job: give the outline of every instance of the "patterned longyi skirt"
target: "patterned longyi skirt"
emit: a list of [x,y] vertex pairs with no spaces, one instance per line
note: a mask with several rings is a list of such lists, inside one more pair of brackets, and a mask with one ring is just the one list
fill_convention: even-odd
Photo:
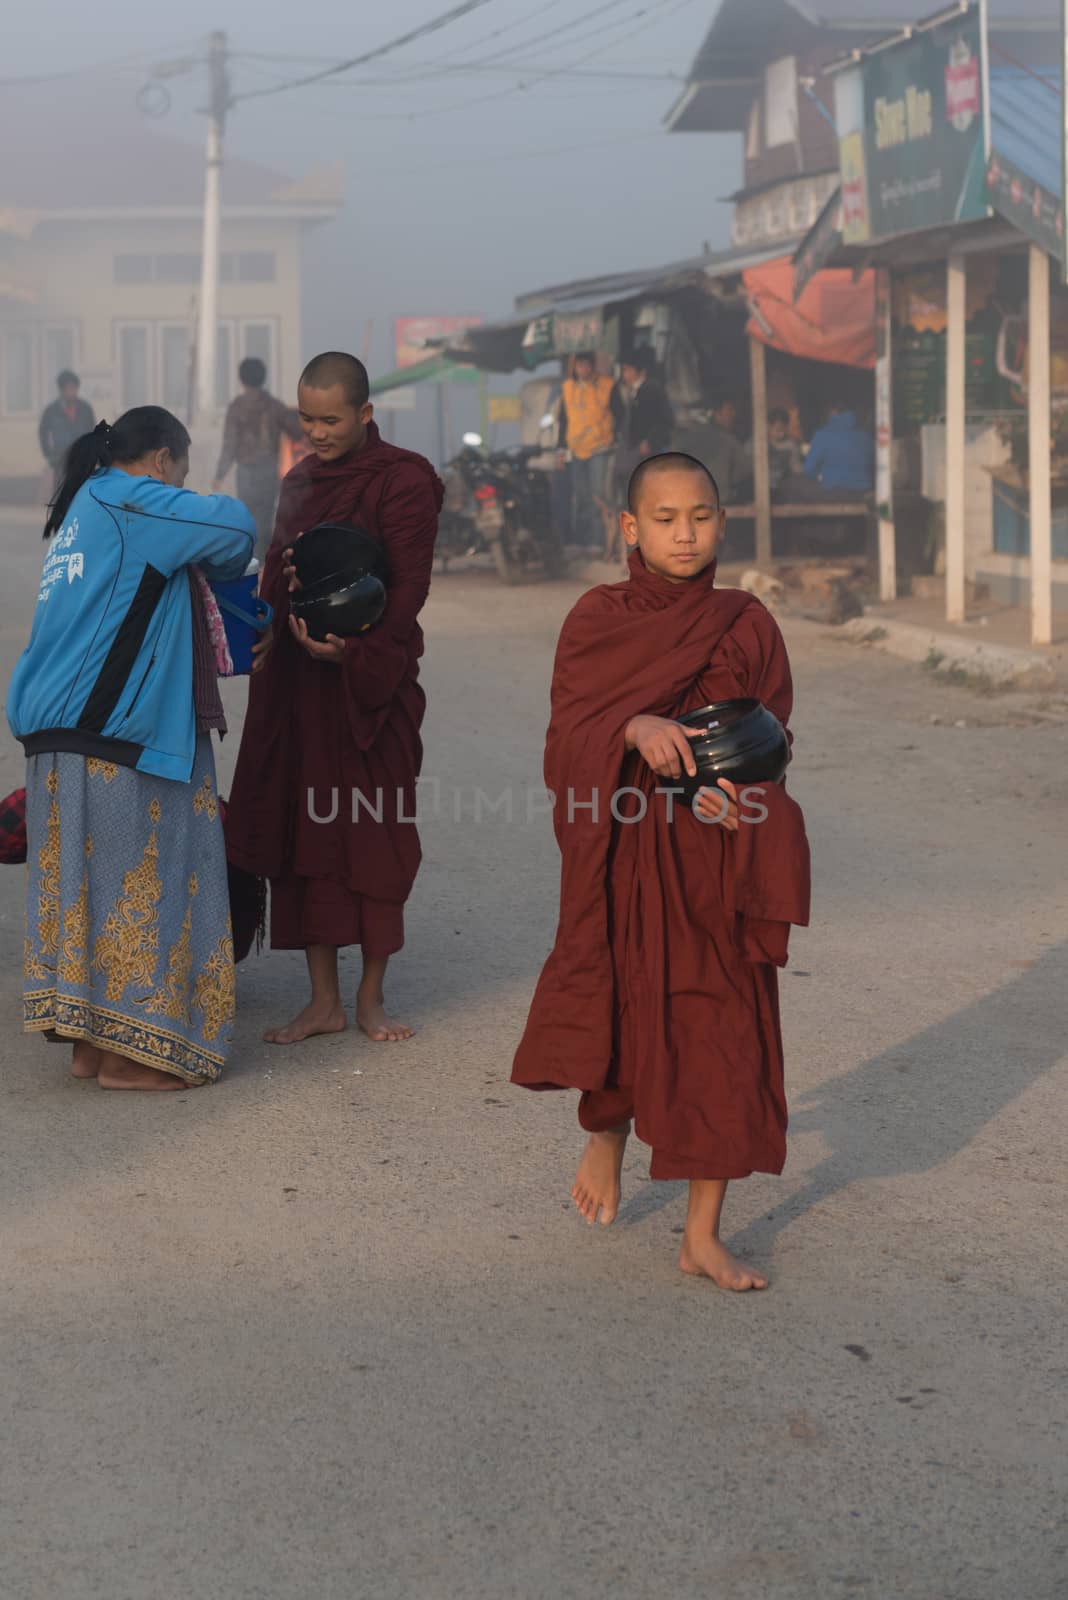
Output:
[[24,997],[24,1029],[53,1037],[85,1041],[198,1084],[215,1081],[227,1058],[234,1011],[234,963],[224,846],[210,736],[198,738],[193,779],[187,784],[156,778],[101,760],[67,753],[34,755],[27,762],[28,883]]

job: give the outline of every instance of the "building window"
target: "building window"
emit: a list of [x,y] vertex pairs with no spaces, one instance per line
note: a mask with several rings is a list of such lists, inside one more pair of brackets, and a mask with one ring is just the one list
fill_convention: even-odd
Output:
[[3,337],[3,405],[6,415],[23,415],[32,413],[35,408],[33,373],[33,337],[32,328],[8,328]]
[[114,282],[122,284],[142,284],[152,281],[152,256],[145,254],[118,254],[114,257],[113,270]]
[[163,325],[160,330],[161,404],[180,417],[189,413],[192,372],[192,344],[189,330],[184,325]]
[[43,390],[47,395],[54,389],[57,376],[62,370],[77,370],[76,331],[73,325],[49,325],[44,328],[42,346]]
[[[154,254],[122,253],[113,257],[113,276],[116,283],[141,285],[149,283],[195,285],[199,284],[201,271],[201,255],[195,252],[167,252]],[[277,275],[276,253],[272,251],[221,252],[219,274],[221,283],[274,283]]]
[[275,282],[277,273],[275,252],[270,251],[246,251],[242,252],[224,252],[220,258],[220,282],[262,283]]
[[196,285],[200,278],[200,256],[196,253],[165,253],[153,256],[153,281],[158,283]]
[[761,140],[760,135],[762,115],[762,102],[758,99],[753,102],[750,112],[746,144],[746,157],[748,161],[754,161],[759,158],[761,151]]
[[148,404],[151,398],[149,360],[149,328],[144,325],[128,325],[119,329],[119,366],[121,408],[124,412],[132,407]]
[[254,357],[263,361],[270,377],[272,362],[272,326],[267,323],[246,323],[243,328],[243,357]]
[[224,323],[219,325],[217,333],[216,354],[216,405],[219,410],[224,410],[228,405],[233,393],[236,380],[232,350],[232,330],[229,324]]
[[768,150],[795,142],[798,132],[798,104],[797,63],[795,57],[789,56],[770,63],[765,72],[764,98],[765,110],[765,140]]

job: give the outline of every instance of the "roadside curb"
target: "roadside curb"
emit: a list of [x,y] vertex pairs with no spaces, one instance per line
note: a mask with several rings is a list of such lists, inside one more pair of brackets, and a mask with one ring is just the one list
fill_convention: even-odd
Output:
[[907,660],[922,664],[941,677],[963,674],[1002,687],[1045,688],[1055,686],[1057,679],[1057,662],[1041,652],[965,639],[951,634],[869,613],[842,624],[839,632],[844,636]]

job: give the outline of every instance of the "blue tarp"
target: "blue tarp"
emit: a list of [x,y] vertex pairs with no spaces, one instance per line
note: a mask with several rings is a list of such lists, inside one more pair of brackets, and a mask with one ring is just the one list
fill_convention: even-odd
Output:
[[1043,70],[1040,76],[1020,69],[996,66],[991,69],[990,86],[991,145],[994,152],[1009,162],[1025,176],[1059,198],[1061,191],[1062,110],[1060,73]]

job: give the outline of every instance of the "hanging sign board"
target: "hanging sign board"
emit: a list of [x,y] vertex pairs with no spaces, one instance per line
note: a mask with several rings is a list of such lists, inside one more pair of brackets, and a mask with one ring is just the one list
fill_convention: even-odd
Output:
[[986,108],[984,104],[980,10],[975,5],[950,21],[917,31],[870,54],[838,75],[835,84],[843,211],[843,240],[848,244],[864,244],[940,226],[980,220],[989,214],[986,186]]

